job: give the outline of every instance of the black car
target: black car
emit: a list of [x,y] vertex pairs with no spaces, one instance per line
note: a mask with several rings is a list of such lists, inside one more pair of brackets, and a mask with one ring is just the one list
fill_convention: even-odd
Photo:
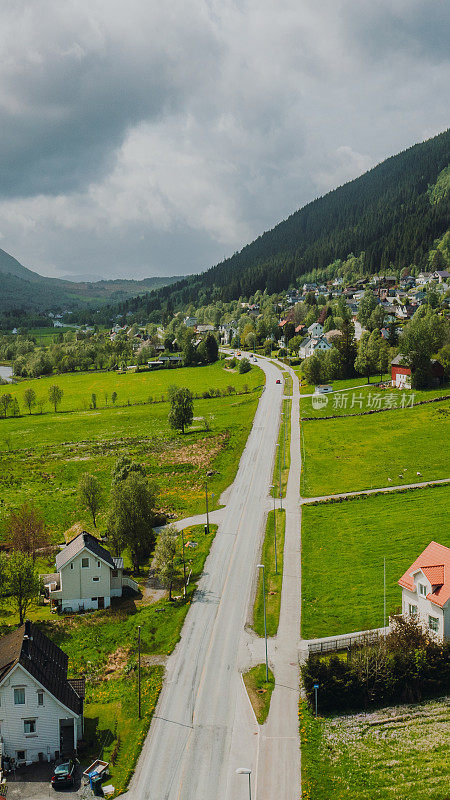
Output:
[[51,778],[51,783],[54,788],[61,787],[73,786],[74,784],[75,763],[73,759],[62,759],[56,762],[53,774]]

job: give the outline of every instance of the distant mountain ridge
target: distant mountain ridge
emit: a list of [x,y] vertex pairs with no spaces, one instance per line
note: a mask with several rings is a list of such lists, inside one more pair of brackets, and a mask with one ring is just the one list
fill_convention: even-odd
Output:
[[365,252],[365,264],[370,272],[415,265],[425,268],[428,252],[434,241],[448,229],[450,221],[450,194],[441,188],[433,194],[429,190],[450,163],[450,129],[389,158],[361,176],[309,203],[235,254],[203,273],[187,277],[178,284],[160,290],[150,297],[127,301],[121,310],[137,311],[140,307],[149,312],[167,304],[175,307],[193,302],[202,305],[218,299],[225,301],[251,295],[258,289],[274,293],[295,285],[300,277],[316,268],[324,268],[337,259],[345,259],[350,253],[359,254]]
[[74,282],[67,280],[45,277],[25,267],[15,258],[0,248],[0,271],[1,277],[0,300],[0,311],[44,311],[55,309],[85,307],[120,302],[137,295],[150,292],[172,283],[180,281],[181,276],[167,277],[153,277],[140,280],[122,279]]

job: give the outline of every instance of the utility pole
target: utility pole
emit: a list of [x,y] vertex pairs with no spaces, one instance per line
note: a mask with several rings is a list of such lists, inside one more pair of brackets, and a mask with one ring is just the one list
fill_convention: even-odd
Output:
[[138,714],[140,720],[141,718],[141,626],[138,626]]
[[181,529],[182,545],[183,570],[184,576],[184,580],[183,591],[184,599],[186,599],[186,571],[185,552],[184,531],[185,530]]
[[258,568],[262,569],[262,573],[263,577],[262,579],[263,583],[263,598],[264,620],[265,644],[265,650],[266,672],[266,683],[269,679],[268,670],[268,656],[267,633],[266,610],[265,585],[265,566],[259,563]]

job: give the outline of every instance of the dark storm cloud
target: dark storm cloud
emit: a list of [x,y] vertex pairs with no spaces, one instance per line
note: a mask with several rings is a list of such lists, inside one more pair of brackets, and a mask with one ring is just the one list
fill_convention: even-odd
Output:
[[222,259],[311,199],[364,172],[380,160],[448,127],[449,68],[447,42],[450,4],[436,0],[218,0],[127,0],[16,0],[0,6],[0,244],[29,266],[50,274],[85,273],[138,276],[199,271]]

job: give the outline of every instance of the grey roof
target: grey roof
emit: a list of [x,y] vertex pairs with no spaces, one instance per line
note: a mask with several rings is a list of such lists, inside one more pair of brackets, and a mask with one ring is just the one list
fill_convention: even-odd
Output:
[[23,625],[0,639],[0,681],[15,667],[18,663],[56,698],[67,707],[77,714],[82,714],[82,700],[80,696],[70,684],[67,678],[68,656],[33,624],[27,620]]
[[106,562],[112,569],[115,569],[114,562],[108,550],[106,550],[94,536],[89,533],[83,531],[68,544],[64,548],[56,557],[56,568],[59,572],[62,567],[70,561],[85,548],[89,550],[94,555]]
[[400,353],[391,361],[391,365],[407,366],[405,363],[404,359],[405,357]]

